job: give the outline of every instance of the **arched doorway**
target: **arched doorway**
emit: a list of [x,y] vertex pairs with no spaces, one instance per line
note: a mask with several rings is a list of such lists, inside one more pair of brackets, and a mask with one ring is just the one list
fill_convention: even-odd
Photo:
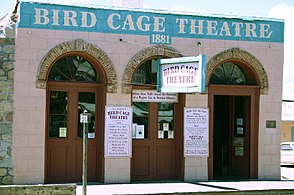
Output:
[[209,78],[208,92],[209,94],[210,121],[209,129],[210,139],[210,155],[208,163],[209,169],[209,179],[250,179],[257,178],[258,164],[258,138],[259,108],[259,92],[260,84],[254,71],[250,64],[242,60],[233,58],[229,58],[217,64]]
[[103,181],[103,139],[104,111],[106,90],[105,85],[106,77],[104,72],[99,63],[91,56],[87,54],[75,52],[71,52],[60,56],[51,66],[47,77],[46,130],[46,156],[45,165],[46,169],[45,178],[46,183],[80,182],[82,179],[82,135],[83,129],[82,125],[79,121],[80,114],[86,109],[91,114],[91,122],[89,123],[88,146],[88,181]]
[[[156,101],[152,100],[139,102],[133,100],[132,104],[133,108],[133,122],[137,128],[137,134],[141,130],[141,136],[133,136],[132,147],[131,174],[132,181],[180,180],[183,176],[183,153],[182,155],[183,135],[182,128],[183,124],[182,120],[184,101],[184,95],[179,95],[177,102]],[[155,94],[156,92],[158,57],[154,56],[141,63],[134,72],[131,82],[133,94],[135,90],[140,91],[140,93],[150,93]],[[156,99],[156,95],[152,95]]]

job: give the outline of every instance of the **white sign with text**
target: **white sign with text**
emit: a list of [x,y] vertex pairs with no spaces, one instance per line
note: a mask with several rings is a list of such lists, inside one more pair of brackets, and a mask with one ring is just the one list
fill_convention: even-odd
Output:
[[205,91],[205,75],[206,55],[198,55],[200,56],[184,57],[176,58],[160,59],[158,68],[159,76],[160,77],[158,85],[158,91],[163,92],[186,93],[193,93],[198,92],[200,93]]
[[209,112],[208,108],[184,108],[184,155],[185,157],[190,156],[204,156],[208,157],[209,153],[209,138],[208,134],[209,126]]
[[176,93],[164,93],[158,92],[155,90],[133,90],[132,94],[132,98],[133,102],[167,102],[174,103],[178,102],[178,94]]
[[126,106],[106,106],[105,113],[105,156],[108,157],[131,157],[131,153],[132,143],[131,144],[132,137],[131,139],[132,133],[132,107]]

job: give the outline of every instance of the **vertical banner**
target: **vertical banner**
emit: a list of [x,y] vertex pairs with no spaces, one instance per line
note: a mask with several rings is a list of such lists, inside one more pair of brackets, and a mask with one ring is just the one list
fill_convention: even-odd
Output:
[[209,129],[209,113],[208,108],[184,108],[184,155],[185,157],[192,156],[204,156],[208,157],[209,153],[209,147],[208,149],[209,143],[208,131]]
[[131,139],[132,141],[131,135],[132,137],[132,113],[133,115],[132,107],[128,106],[106,106],[105,113],[105,157],[131,157],[131,150],[132,146]]

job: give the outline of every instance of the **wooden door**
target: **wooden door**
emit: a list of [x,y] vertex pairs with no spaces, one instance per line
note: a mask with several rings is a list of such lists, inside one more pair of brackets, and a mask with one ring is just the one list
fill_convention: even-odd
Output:
[[[175,126],[175,123],[179,125],[175,120],[177,114],[175,112],[177,109],[173,103],[159,103],[137,102],[132,105],[134,110],[133,117],[134,115],[133,122],[137,128],[137,135],[133,134],[133,144],[132,167],[132,180],[135,181],[168,180],[179,179],[181,176],[181,150],[180,143],[181,129]],[[143,136],[139,134],[142,129]]]
[[82,181],[82,140],[83,130],[82,125],[79,121],[80,114],[86,109],[91,115],[91,122],[89,123],[88,146],[88,181],[97,181],[101,178],[102,160],[102,152],[103,146],[102,142],[103,112],[103,90],[94,85],[91,87],[84,85],[79,86],[76,84],[68,84],[48,89],[47,118],[46,154],[46,183],[67,182],[78,182]]
[[250,160],[249,162],[250,156],[250,96],[230,96],[230,110],[231,114],[230,121],[230,131],[229,154],[229,170],[228,175],[233,178],[246,179],[250,179],[250,169],[249,171],[250,164]]
[[258,88],[254,86],[233,86],[211,85],[209,89],[210,124],[210,155],[208,160],[209,172],[209,179],[228,179],[232,178],[245,179],[250,179],[257,178],[258,152],[257,148],[258,144],[258,107],[259,97]]
[[244,179],[249,178],[249,159],[250,133],[249,129],[250,125],[250,116],[249,118],[250,110],[250,100],[248,96],[234,96],[216,95],[214,98],[214,169],[214,179],[230,179],[228,178]]

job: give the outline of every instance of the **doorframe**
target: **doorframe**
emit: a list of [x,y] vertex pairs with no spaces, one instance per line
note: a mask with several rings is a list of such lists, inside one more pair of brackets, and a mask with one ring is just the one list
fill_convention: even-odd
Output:
[[[44,182],[49,184],[47,174],[47,168],[49,165],[48,159],[49,137],[49,107],[50,99],[49,95],[50,90],[55,90],[66,91],[68,92],[71,88],[76,90],[78,92],[90,90],[89,91],[96,91],[96,106],[97,112],[102,112],[100,119],[97,113],[96,120],[101,120],[101,127],[104,127],[104,117],[106,101],[106,89],[105,84],[101,83],[85,83],[55,82],[47,82],[46,93],[46,107],[45,130],[45,147],[44,178]],[[101,129],[97,128],[96,137],[98,154],[98,158],[96,159],[101,166],[102,167],[97,167],[98,175],[98,182],[104,182],[105,173],[104,146],[104,132],[103,128]],[[97,97],[98,93],[103,95],[100,96],[99,103]],[[74,141],[75,142],[77,141],[75,136]],[[73,97],[76,98],[78,97]]]
[[258,179],[258,139],[259,129],[258,131],[259,123],[259,102],[260,97],[259,88],[258,86],[251,86],[229,85],[212,85],[210,84],[208,88],[208,98],[209,116],[210,120],[209,121],[209,146],[208,169],[208,179],[213,181],[213,159],[214,153],[213,148],[214,134],[214,96],[217,95],[240,96],[250,96],[250,147],[249,151],[250,151],[249,161],[250,179]]
[[[176,170],[176,179],[174,180],[179,180],[183,181],[184,179],[184,168],[185,170],[184,164],[183,145],[184,133],[182,128],[184,122],[183,117],[185,104],[186,96],[185,94],[178,94],[178,101],[177,103],[173,103],[174,105],[174,113],[176,113],[177,118],[175,119],[174,124],[175,128],[180,127],[176,130],[178,131],[174,138],[176,142]],[[137,181],[133,179],[132,171],[133,167],[133,161],[131,158],[131,164],[130,173],[131,181]],[[133,86],[133,89],[153,89],[155,88],[148,87],[144,87],[140,86],[140,87]],[[151,121],[150,122],[155,120],[153,115],[150,120],[150,115],[147,119]],[[134,146],[134,142],[132,142],[132,151]],[[133,106],[133,101],[132,104]],[[150,180],[145,180],[148,181]]]

